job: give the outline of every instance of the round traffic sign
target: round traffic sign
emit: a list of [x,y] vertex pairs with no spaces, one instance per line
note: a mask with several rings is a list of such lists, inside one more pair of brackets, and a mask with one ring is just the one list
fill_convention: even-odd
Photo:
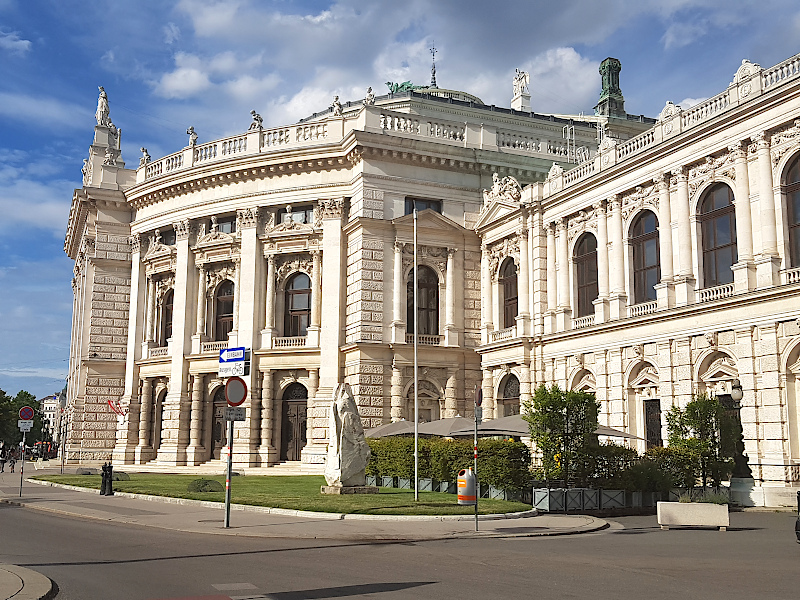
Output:
[[20,420],[32,420],[34,417],[34,409],[28,406],[23,406],[19,411],[19,416]]
[[232,377],[227,380],[225,387],[225,394],[227,402],[231,406],[240,406],[244,401],[247,394],[247,386],[245,381],[239,377]]

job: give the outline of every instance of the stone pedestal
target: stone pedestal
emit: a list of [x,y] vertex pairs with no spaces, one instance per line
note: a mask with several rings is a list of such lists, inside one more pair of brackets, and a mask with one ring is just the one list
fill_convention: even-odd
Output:
[[756,277],[756,284],[758,289],[780,285],[780,265],[781,259],[777,256],[763,256],[755,259]]
[[627,317],[627,298],[625,294],[619,293],[612,293],[609,298],[609,315],[611,320],[619,320]]
[[609,321],[610,312],[609,305],[608,301],[603,298],[598,298],[592,302],[594,306],[595,312],[595,324],[600,324]]
[[379,492],[379,488],[374,486],[329,486],[323,485],[321,488],[321,493],[328,495],[341,495],[364,494],[376,494]]
[[674,307],[676,302],[675,297],[675,291],[674,284],[670,281],[662,281],[654,286],[656,292],[657,304],[659,310],[662,310]]
[[695,303],[695,290],[696,280],[690,276],[678,276],[675,281],[675,301],[677,306],[683,306]]
[[750,262],[739,262],[731,266],[734,276],[734,288],[736,293],[743,293],[755,289],[756,285],[756,268],[754,264]]

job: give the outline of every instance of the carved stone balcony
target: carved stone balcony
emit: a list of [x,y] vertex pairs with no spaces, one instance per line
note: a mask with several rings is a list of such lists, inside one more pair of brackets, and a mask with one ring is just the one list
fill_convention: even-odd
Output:
[[782,272],[782,283],[785,285],[800,283],[800,268],[786,270]]
[[158,358],[165,357],[169,356],[169,348],[166,346],[162,347],[153,347],[149,348],[148,354],[148,358]]
[[719,286],[698,290],[698,302],[708,302],[723,299],[734,295],[735,290],[734,283],[730,283]]
[[306,336],[295,336],[291,337],[285,337],[273,338],[272,348],[298,348],[306,346],[307,338]]
[[489,334],[489,341],[490,343],[513,339],[515,337],[515,333],[516,327],[512,326],[507,328],[495,331],[491,331]]
[[572,319],[572,325],[573,329],[577,329],[589,327],[594,325],[595,319],[595,315],[594,314]]
[[654,300],[655,301],[646,302],[633,305],[628,307],[628,317],[635,317],[652,313],[656,311],[658,307],[658,302]]
[[[437,346],[441,345],[442,336],[436,335],[427,335],[420,334],[418,337],[418,344],[426,346]],[[406,344],[413,344],[414,340],[415,334],[411,333],[412,334],[406,334]]]
[[222,350],[228,347],[228,341],[215,341],[211,342],[203,342],[201,345],[201,353],[205,354],[208,353],[217,353]]

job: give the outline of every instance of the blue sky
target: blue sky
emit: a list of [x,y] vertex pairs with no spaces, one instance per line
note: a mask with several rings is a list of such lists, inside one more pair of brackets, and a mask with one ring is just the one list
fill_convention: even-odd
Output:
[[430,45],[436,45],[438,86],[468,91],[495,105],[509,106],[515,67],[531,72],[532,107],[536,112],[590,113],[599,95],[598,63],[608,55],[622,60],[621,84],[628,112],[656,117],[667,100],[689,104],[724,91],[744,57],[768,67],[800,51],[800,7],[795,0],[628,0],[496,1],[474,0],[340,1],[178,1],[0,0],[0,388],[12,394],[23,388],[40,397],[62,388],[67,374],[72,302],[72,265],[63,252],[63,240],[73,189],[81,184],[80,169],[92,138],[98,84],[107,89],[113,122],[122,130],[123,157],[130,167],[137,166],[140,146],[146,146],[154,159],[185,146],[187,126],[194,125],[202,142],[247,129],[251,108],[262,114],[266,126],[289,123],[328,106],[336,93],[346,100],[362,98],[367,85],[384,94],[386,81],[430,82]]

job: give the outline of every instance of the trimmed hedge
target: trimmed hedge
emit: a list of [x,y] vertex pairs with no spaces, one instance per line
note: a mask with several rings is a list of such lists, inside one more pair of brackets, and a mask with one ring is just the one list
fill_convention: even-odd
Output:
[[[519,442],[484,439],[478,441],[478,481],[502,489],[522,489],[530,483],[530,452],[525,444]],[[452,440],[437,438],[424,438],[419,440],[419,477],[455,482],[459,471],[473,465],[473,443],[467,440]],[[372,454],[367,469],[367,475],[408,478],[414,477],[414,439],[406,437],[367,439]]]
[[187,487],[187,492],[222,492],[226,490],[219,481],[213,480],[200,478],[202,479],[196,479],[190,482]]

